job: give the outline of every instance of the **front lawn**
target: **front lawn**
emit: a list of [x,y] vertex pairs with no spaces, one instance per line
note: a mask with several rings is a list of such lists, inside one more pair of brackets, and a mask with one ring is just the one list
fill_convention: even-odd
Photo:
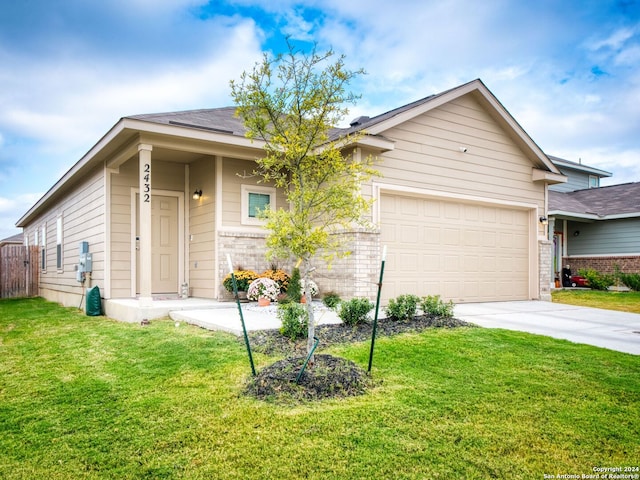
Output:
[[[118,323],[102,317],[90,317],[39,299],[0,301],[0,479],[134,479],[147,478],[224,479],[491,478],[528,479],[560,474],[591,475],[594,467],[637,467],[640,453],[640,357],[518,332],[477,328],[435,329],[377,340],[372,389],[360,396],[294,405],[266,403],[241,394],[250,371],[244,345],[233,336],[164,321],[153,321],[147,326]],[[370,343],[332,345],[325,353],[343,356],[366,368]],[[259,370],[281,357],[254,354]]]
[[557,290],[552,293],[552,301],[554,302],[581,306],[621,311],[635,313],[640,313],[640,292],[635,292],[631,291],[627,292],[587,290]]

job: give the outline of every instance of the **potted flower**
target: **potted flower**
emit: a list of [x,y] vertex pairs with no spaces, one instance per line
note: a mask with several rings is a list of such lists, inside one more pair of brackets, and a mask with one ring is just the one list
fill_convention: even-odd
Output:
[[[234,274],[236,281],[238,291],[238,295],[240,299],[246,298],[246,293],[251,282],[258,277],[254,271],[250,270],[240,270],[242,269],[234,271]],[[234,293],[233,287],[233,283],[231,274],[230,273],[225,276],[223,281],[223,285],[225,289],[229,292]]]
[[306,283],[304,279],[301,279],[301,288],[302,294],[301,301],[304,302],[306,301],[306,294],[308,293],[312,298],[318,294],[319,290],[318,286],[313,280],[309,280]]
[[280,288],[277,282],[269,278],[258,278],[251,282],[247,291],[247,298],[250,300],[258,300],[259,304],[263,306],[270,304],[271,301],[275,301],[280,292]]

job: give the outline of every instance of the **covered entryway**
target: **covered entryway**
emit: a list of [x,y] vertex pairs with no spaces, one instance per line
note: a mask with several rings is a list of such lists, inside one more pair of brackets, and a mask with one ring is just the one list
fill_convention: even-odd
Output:
[[[151,222],[152,236],[151,240],[152,254],[152,294],[178,294],[179,274],[179,200],[177,196],[154,195],[151,198]],[[139,222],[136,216],[136,243],[139,243]],[[136,275],[136,293],[140,293],[140,275]],[[136,246],[137,255],[136,272],[139,271],[139,250]],[[139,195],[136,194],[136,211],[138,211]]]
[[380,216],[382,244],[388,247],[383,293],[385,301],[401,294],[432,295],[439,294],[446,300],[452,300],[457,303],[530,299],[530,210],[500,205],[491,205],[406,194],[386,193],[381,195]]

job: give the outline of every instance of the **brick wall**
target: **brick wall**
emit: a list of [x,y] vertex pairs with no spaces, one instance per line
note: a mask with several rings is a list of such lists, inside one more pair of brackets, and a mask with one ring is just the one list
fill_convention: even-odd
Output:
[[[319,257],[313,263],[317,268],[312,274],[312,279],[318,284],[321,294],[331,291],[338,293],[342,298],[347,299],[356,296],[362,296],[375,299],[379,274],[380,260],[379,232],[356,231],[345,234],[347,238],[344,249],[350,250],[351,254],[343,258],[335,258],[330,269],[326,267],[325,261]],[[266,234],[258,233],[228,232],[219,232],[218,237],[220,257],[218,267],[220,282],[218,296],[219,300],[232,300],[233,296],[222,287],[222,280],[229,271],[226,255],[230,253],[234,268],[241,267],[247,270],[253,270],[259,273],[271,267],[266,258]],[[295,261],[285,263],[278,263],[278,267],[291,274]]]
[[551,281],[552,255],[552,242],[547,240],[539,241],[539,290],[540,300],[547,301],[551,301],[551,295],[550,291]]
[[612,256],[602,257],[563,257],[563,266],[569,265],[572,273],[577,274],[579,270],[592,268],[601,273],[610,274],[614,274],[614,265],[618,265],[621,272],[628,273],[640,273],[640,256]]

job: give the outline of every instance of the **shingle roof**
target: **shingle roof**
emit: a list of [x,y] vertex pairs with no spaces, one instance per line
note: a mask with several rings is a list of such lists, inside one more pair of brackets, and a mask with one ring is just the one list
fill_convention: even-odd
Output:
[[549,204],[547,209],[551,212],[556,211],[569,212],[579,214],[590,214],[603,216],[636,213],[640,213],[640,182],[629,183],[575,191],[565,193],[549,191]]
[[20,233],[4,239],[0,239],[0,244],[13,243],[22,243],[23,241],[23,233]]
[[243,136],[245,135],[246,130],[241,119],[235,116],[236,107],[223,107],[221,108],[192,110],[175,112],[135,115],[126,118],[141,120],[156,123],[202,129],[215,132]]

